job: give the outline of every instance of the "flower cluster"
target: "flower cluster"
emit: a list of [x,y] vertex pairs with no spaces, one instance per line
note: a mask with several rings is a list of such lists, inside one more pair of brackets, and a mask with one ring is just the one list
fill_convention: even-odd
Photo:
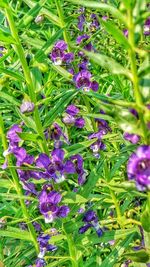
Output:
[[75,54],[71,53],[66,52],[66,51],[68,47],[66,43],[62,40],[61,40],[57,42],[54,46],[50,55],[51,59],[54,63],[56,65],[69,64],[73,61],[74,57],[74,55]]
[[78,128],[83,128],[85,124],[85,120],[81,117],[78,116],[78,115],[80,111],[75,105],[72,104],[70,105],[66,108],[66,113],[67,113],[63,118],[63,122],[67,125],[72,125]]

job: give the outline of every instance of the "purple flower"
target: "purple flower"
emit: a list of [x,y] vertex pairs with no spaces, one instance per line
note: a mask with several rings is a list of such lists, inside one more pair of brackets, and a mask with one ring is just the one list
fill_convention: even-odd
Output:
[[4,47],[2,46],[0,46],[0,51],[3,51],[1,52],[0,53],[0,57],[4,56],[3,55]]
[[49,192],[46,187],[43,187],[43,188],[39,196],[39,206],[40,212],[44,215],[46,223],[53,222],[54,219],[58,217],[62,217],[63,218],[67,216],[70,210],[68,206],[58,206],[62,198],[61,194],[56,191],[53,190]]
[[129,159],[127,167],[128,177],[131,180],[135,180],[137,187],[140,190],[150,189],[150,178],[149,180],[150,174],[150,146],[146,145],[142,145],[137,148],[136,152],[131,155]]
[[18,144],[21,140],[21,139],[18,135],[17,133],[21,133],[22,131],[22,129],[19,125],[15,124],[8,130],[7,135],[7,137],[11,145],[12,144],[14,145],[15,142],[18,146]]
[[103,20],[105,21],[108,20],[108,16],[103,16],[102,19]]
[[56,44],[55,44],[53,48],[50,56],[52,60],[55,64],[56,65],[61,65],[63,62],[67,64],[71,63],[74,59],[74,54],[72,53],[68,53],[64,51],[66,51],[68,46],[67,45],[63,40],[58,41]]
[[55,48],[60,49],[62,51],[63,51],[67,50],[67,46],[68,47],[66,43],[62,40],[58,41],[55,45]]
[[79,228],[79,233],[81,234],[85,233],[88,229],[92,227],[92,224],[87,224]]
[[73,105],[69,105],[66,109],[66,113],[68,113],[70,115],[74,116],[78,114],[79,112],[79,110],[76,106],[72,104]]
[[71,115],[65,115],[62,120],[65,124],[70,125],[74,125],[75,121],[75,117]]
[[139,142],[140,138],[140,136],[135,134],[131,134],[127,132],[125,132],[123,136],[124,138],[125,139],[133,144],[137,144]]
[[87,175],[83,167],[83,159],[78,153],[77,155],[71,156],[70,159],[74,164],[74,166],[75,170],[78,175],[78,183],[79,185],[83,185],[85,183],[86,179],[86,175]]
[[84,69],[85,70],[82,70],[76,74],[74,75],[73,79],[77,88],[87,91],[89,91],[91,88],[93,91],[97,91],[99,86],[97,82],[95,81],[91,81],[92,76],[90,72]]
[[123,32],[124,36],[127,37],[128,37],[128,29],[124,29]]
[[38,258],[43,258],[45,255],[47,251],[52,251],[52,252],[58,249],[57,248],[57,247],[53,245],[48,243],[50,239],[50,235],[46,234],[41,234],[40,236],[39,234],[38,241],[40,249],[40,254],[39,252]]
[[77,118],[75,121],[75,126],[78,128],[83,128],[85,125],[85,120],[82,118]]
[[38,258],[35,263],[36,264],[35,267],[42,267],[46,266],[46,263],[44,259],[40,259]]
[[[82,34],[84,35],[78,36],[76,41],[78,45],[82,43],[84,44],[90,37],[90,36],[86,34]],[[90,41],[89,43],[85,44],[84,49],[88,51],[92,51],[93,49],[93,47]]]
[[21,104],[20,109],[21,113],[25,113],[32,112],[34,109],[34,103],[27,101],[25,101]]
[[91,89],[96,92],[96,90],[97,92],[99,88],[99,84],[95,81],[92,81],[94,82],[91,82]]
[[74,54],[72,53],[66,53],[65,55],[64,53],[63,60],[64,62],[68,64],[72,62],[74,59]]
[[75,78],[73,78],[77,88],[80,88],[84,90],[89,90],[91,85],[91,80],[90,82],[91,77],[91,73],[90,72],[86,70],[83,70],[81,71],[77,74],[73,77]]
[[94,221],[98,222],[97,221],[98,219],[96,213],[92,210],[87,211],[84,215],[83,220],[83,221],[88,223]]
[[81,234],[86,232],[89,228],[93,227],[95,229],[98,236],[99,237],[101,237],[103,233],[103,231],[100,227],[98,222],[98,218],[96,214],[93,210],[91,210],[87,211],[84,215],[83,220],[83,222],[86,224],[79,229],[79,233],[81,233]]
[[84,26],[85,22],[85,18],[84,14],[81,14],[78,18],[78,29],[81,31],[83,31]]
[[90,28],[92,31],[98,29],[100,25],[98,20],[98,16],[97,18],[96,14],[92,13],[94,14],[91,14],[92,24],[91,22]]
[[146,35],[146,36],[150,35],[150,16],[146,21],[144,25],[144,35]]

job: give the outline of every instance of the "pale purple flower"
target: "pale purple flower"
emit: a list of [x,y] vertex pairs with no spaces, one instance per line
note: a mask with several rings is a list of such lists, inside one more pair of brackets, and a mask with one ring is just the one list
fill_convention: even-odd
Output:
[[33,103],[29,101],[25,101],[21,104],[20,109],[21,113],[28,113],[33,111],[35,106],[34,103]]
[[125,132],[123,136],[125,140],[126,140],[133,144],[137,144],[140,140],[140,136],[135,134],[130,134],[132,133]]

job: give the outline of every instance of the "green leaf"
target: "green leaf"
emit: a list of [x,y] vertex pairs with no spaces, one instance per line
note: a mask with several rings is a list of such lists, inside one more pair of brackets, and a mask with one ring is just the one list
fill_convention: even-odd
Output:
[[32,129],[36,132],[37,132],[36,124],[35,123],[31,117],[28,117],[21,113],[19,109],[17,108],[16,107],[16,111],[19,116],[21,119],[22,120],[23,120],[27,127],[31,128]]
[[16,106],[20,106],[20,105],[19,101],[12,96],[7,93],[0,91],[0,98],[4,99]]
[[100,158],[98,165],[97,164],[96,168],[93,169],[88,177],[88,180],[84,186],[81,190],[82,191],[78,193],[82,195],[82,196],[87,198],[90,194],[95,186],[97,182],[100,177],[101,172],[102,172],[104,161],[104,160],[101,156],[101,160]]
[[75,154],[77,154],[84,150],[88,147],[92,145],[97,139],[98,138],[93,138],[92,140],[88,140],[80,143],[75,144],[71,146],[69,146],[66,148],[65,148],[67,151],[66,155],[65,153],[66,158],[67,158]]
[[0,68],[0,73],[5,74],[9,77],[11,77],[15,79],[20,81],[24,81],[24,77],[17,71],[15,70],[16,71],[12,70],[11,70],[4,68]]
[[102,67],[106,69],[111,73],[117,75],[124,75],[128,77],[130,79],[132,79],[132,75],[129,71],[129,70],[126,69],[121,65],[113,59],[105,55],[95,53],[91,52],[88,52],[84,50],[84,53],[93,61]]
[[109,33],[114,37],[116,41],[127,49],[131,48],[130,47],[130,45],[127,38],[124,35],[112,21],[107,21],[101,20],[101,22],[104,26],[108,33]]
[[81,0],[68,0],[66,1],[72,3],[82,6],[80,5],[94,9],[99,9],[97,10],[108,12],[121,21],[126,25],[127,23],[126,19],[118,9],[117,9],[113,6],[107,4],[101,3],[95,2],[97,1]]
[[13,231],[1,230],[0,231],[0,237],[8,237],[22,240],[31,241],[32,241],[31,237],[29,233],[30,232],[19,230],[19,232],[15,232],[15,227]]
[[133,238],[135,234],[132,234],[130,235],[124,240],[118,243],[120,244],[116,245],[112,252],[108,255],[104,261],[102,262],[101,267],[114,267],[115,263],[117,263],[118,260],[120,256],[122,256],[126,248],[128,248],[129,245]]
[[146,208],[144,212],[143,212],[141,217],[141,221],[143,228],[146,232],[150,232],[150,212],[147,206],[146,207]]
[[35,18],[38,14],[44,4],[45,4],[46,0],[42,0],[40,1],[27,12],[20,21],[19,25],[17,26],[21,27],[26,26],[34,19],[35,19]]
[[[58,16],[57,16],[50,11],[45,8],[42,8],[40,14],[46,15],[48,19],[54,23],[55,24],[59,26],[60,26],[60,22]],[[37,4],[33,3],[33,1],[28,0],[24,0],[25,3],[31,8],[32,8]]]
[[149,261],[149,255],[143,248],[143,250],[131,252],[129,253],[125,253],[124,256],[128,258],[126,259],[130,259],[135,262],[141,262],[145,263]]
[[46,42],[45,43],[39,51],[38,49],[38,51],[35,55],[34,60],[41,61],[45,58],[47,58],[47,54],[49,53],[51,49],[51,45],[57,41],[55,40],[58,40],[61,35],[63,31],[63,29],[61,29],[58,31]]
[[18,133],[18,134],[22,140],[30,141],[37,142],[37,140],[41,139],[41,137],[37,134],[30,133],[26,132],[22,133]]
[[46,128],[51,125],[56,118],[63,112],[65,108],[69,103],[72,99],[78,92],[74,90],[71,90],[69,91],[58,101],[57,102],[53,109],[49,112],[47,114],[44,120],[45,121],[44,128]]
[[100,237],[97,236],[97,234],[92,234],[88,235],[85,237],[79,236],[76,238],[76,242],[80,242],[81,238],[82,240],[82,244],[85,245],[88,243],[90,243],[92,245],[98,244],[102,242],[104,243],[108,243],[109,241],[114,240],[122,239],[130,235],[137,234],[139,233],[139,229],[136,227],[134,227],[132,228],[124,230],[126,231],[122,230],[116,230],[108,231],[104,232],[102,236]]
[[60,66],[57,66],[53,64],[50,66],[55,70],[62,76],[67,80],[72,81],[72,74],[70,73]]

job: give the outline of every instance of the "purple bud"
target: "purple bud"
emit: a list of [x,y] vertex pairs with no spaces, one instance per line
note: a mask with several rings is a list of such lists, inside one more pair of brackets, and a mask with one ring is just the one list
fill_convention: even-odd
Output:
[[75,126],[78,128],[83,128],[85,125],[85,120],[82,118],[77,118],[75,121]]
[[73,105],[69,105],[66,109],[66,113],[68,113],[70,115],[74,116],[78,114],[79,112],[79,110],[76,106],[72,104]]
[[93,81],[92,83],[91,81],[91,86],[90,86],[92,90],[96,92],[96,90],[97,92],[99,88],[99,84],[95,81]]
[[21,104],[20,109],[21,113],[28,113],[33,111],[35,106],[34,107],[34,103],[27,101],[25,101]]

